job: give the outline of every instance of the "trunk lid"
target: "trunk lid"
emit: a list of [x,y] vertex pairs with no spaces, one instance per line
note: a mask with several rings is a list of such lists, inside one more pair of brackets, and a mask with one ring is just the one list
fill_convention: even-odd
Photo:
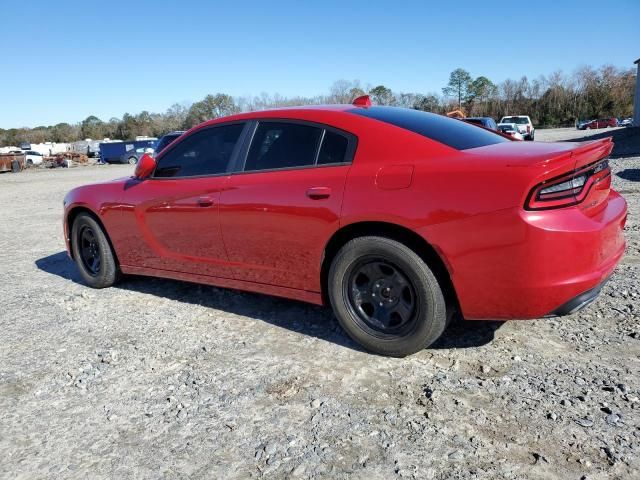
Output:
[[[575,176],[587,175],[588,177],[584,188],[575,197],[574,205],[579,204],[582,209],[589,213],[597,213],[599,207],[608,197],[611,183],[610,170],[603,162],[613,149],[611,137],[597,140],[581,142],[509,142],[466,150],[473,155],[481,155],[485,161],[494,165],[513,169],[514,176],[520,177],[524,175],[529,179],[527,191],[522,193],[526,199],[523,205],[529,201],[536,188],[560,182]],[[558,206],[550,206],[550,208],[561,208]]]

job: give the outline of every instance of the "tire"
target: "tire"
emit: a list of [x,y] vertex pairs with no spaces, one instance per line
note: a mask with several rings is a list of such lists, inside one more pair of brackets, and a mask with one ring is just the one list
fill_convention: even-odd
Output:
[[137,162],[137,158],[132,156],[128,158],[128,164],[131,165],[135,165]]
[[367,236],[351,240],[341,248],[332,262],[328,278],[328,294],[335,314],[341,326],[351,338],[369,351],[386,356],[403,357],[417,352],[429,346],[441,336],[447,324],[446,306],[442,291],[435,276],[419,255],[402,243],[385,237]]
[[[81,276],[86,284],[94,288],[104,288],[112,286],[121,277],[114,253],[103,229],[93,217],[86,213],[80,213],[73,222],[71,234],[71,244],[73,256]],[[98,260],[96,265],[95,259],[97,255]]]

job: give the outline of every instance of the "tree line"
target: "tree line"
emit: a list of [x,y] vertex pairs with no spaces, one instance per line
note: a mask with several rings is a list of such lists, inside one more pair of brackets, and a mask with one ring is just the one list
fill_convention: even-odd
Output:
[[332,84],[327,94],[310,97],[290,97],[264,94],[253,97],[233,97],[223,93],[211,94],[192,104],[174,104],[162,114],[145,111],[135,114],[125,113],[122,118],[100,119],[93,115],[76,124],[63,123],[32,128],[20,128],[0,129],[0,146],[17,145],[22,142],[39,143],[50,141],[58,143],[87,139],[129,139],[142,135],[158,137],[169,131],[187,129],[209,119],[240,112],[295,105],[349,103],[357,96],[369,94],[374,104],[404,107],[443,114],[456,109],[462,110],[468,116],[489,116],[498,120],[505,115],[527,114],[537,127],[573,126],[577,120],[604,117],[627,117],[632,115],[635,86],[635,73],[633,69],[622,69],[609,65],[598,68],[585,66],[568,75],[559,71],[547,76],[540,76],[531,80],[524,76],[518,80],[508,79],[496,84],[485,76],[474,77],[466,70],[459,68],[451,72],[448,84],[438,93],[396,92],[384,85],[362,85],[360,81],[338,80]]

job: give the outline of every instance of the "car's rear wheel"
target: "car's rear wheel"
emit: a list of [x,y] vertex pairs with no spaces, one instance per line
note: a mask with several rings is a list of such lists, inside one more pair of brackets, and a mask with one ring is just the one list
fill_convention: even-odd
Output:
[[329,273],[328,292],[331,303],[338,320],[348,335],[367,349],[378,354],[401,357],[415,353],[427,347],[440,337],[446,326],[447,321],[444,296],[436,278],[420,256],[402,243],[383,237],[368,236],[354,239],[343,246],[332,262]]
[[104,231],[98,223],[90,214],[80,213],[73,222],[71,233],[71,244],[73,256],[83,280],[90,286],[94,288],[104,288],[112,286],[118,279],[120,275],[115,256]]
[[128,163],[131,165],[135,165],[137,162],[137,158],[133,156],[128,158]]

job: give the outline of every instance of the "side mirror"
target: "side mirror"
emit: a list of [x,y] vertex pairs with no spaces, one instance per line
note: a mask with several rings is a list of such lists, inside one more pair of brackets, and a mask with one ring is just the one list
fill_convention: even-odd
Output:
[[143,180],[148,177],[152,174],[156,167],[156,162],[154,158],[149,154],[145,152],[140,158],[136,165],[134,174],[135,178],[139,180]]

